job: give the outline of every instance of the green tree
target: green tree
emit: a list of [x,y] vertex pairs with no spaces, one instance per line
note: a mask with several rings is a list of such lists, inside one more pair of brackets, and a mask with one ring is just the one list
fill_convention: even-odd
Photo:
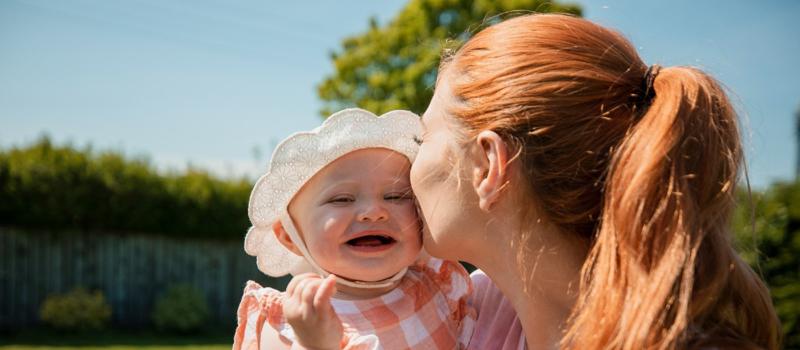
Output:
[[531,12],[559,12],[580,15],[582,10],[577,5],[563,4],[554,1],[522,0],[493,1],[487,0],[411,0],[387,25],[381,25],[373,17],[366,32],[344,39],[341,48],[330,54],[335,67],[335,72],[318,85],[318,95],[325,103],[321,113],[326,116],[337,110],[348,107],[357,106],[379,114],[395,109],[407,109],[417,113],[423,112],[431,98],[442,51],[457,47],[483,26],[495,23],[502,17]]
[[742,190],[738,197],[739,204],[733,220],[737,248],[756,271],[760,273],[769,287],[776,310],[781,320],[785,349],[800,349],[800,182],[794,183],[775,183],[764,192],[754,191],[751,196]]

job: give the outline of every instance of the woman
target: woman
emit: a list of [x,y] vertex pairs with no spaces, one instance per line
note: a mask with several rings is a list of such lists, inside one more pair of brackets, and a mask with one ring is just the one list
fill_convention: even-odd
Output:
[[[516,330],[529,348],[614,349],[731,347],[776,349],[779,343],[778,323],[765,285],[732,248],[729,225],[742,152],[735,112],[716,80],[691,67],[647,67],[622,35],[582,19],[561,15],[525,15],[494,25],[477,34],[441,66],[434,97],[422,120],[425,126],[421,148],[410,175],[426,225],[424,245],[433,256],[470,262],[487,274],[508,300],[492,299],[481,307],[474,341],[488,344],[486,339],[501,338],[506,346]],[[502,319],[503,327],[480,327],[487,317]],[[514,307],[520,318],[508,323],[506,313],[505,306]]]

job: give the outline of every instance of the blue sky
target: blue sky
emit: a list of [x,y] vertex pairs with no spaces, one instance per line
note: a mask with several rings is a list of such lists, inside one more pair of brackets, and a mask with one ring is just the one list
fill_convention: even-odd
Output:
[[[388,21],[406,1],[279,2],[203,0],[199,1],[105,0],[37,1],[5,0],[0,1],[0,146],[25,145],[45,132],[58,142],[71,142],[79,147],[91,143],[95,149],[114,149],[132,156],[147,156],[161,169],[182,169],[189,163],[225,176],[257,173],[263,169],[274,144],[294,131],[309,129],[321,123],[315,85],[333,70],[328,54],[344,37],[364,31],[371,15],[383,22]],[[647,63],[697,66],[710,72],[733,92],[733,98],[744,119],[746,146],[752,183],[760,188],[775,180],[793,178],[795,161],[794,114],[800,105],[800,1],[685,1],[653,2],[620,0],[616,1],[579,1],[587,18],[619,30],[634,42]]]

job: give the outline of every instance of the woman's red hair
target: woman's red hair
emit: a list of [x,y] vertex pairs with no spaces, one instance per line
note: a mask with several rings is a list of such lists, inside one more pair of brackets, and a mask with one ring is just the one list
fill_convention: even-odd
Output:
[[[527,15],[505,21],[481,31],[444,63],[441,71],[450,78],[454,96],[461,102],[450,113],[467,127],[469,138],[484,130],[495,130],[518,154],[522,175],[511,183],[527,189],[530,205],[564,232],[584,237],[591,247],[583,267],[579,294],[560,346],[572,349],[668,349],[711,346],[776,349],[779,345],[778,323],[766,286],[732,248],[729,223],[742,153],[736,114],[719,84],[702,71],[687,67],[662,68],[651,85],[655,96],[646,96],[645,76],[647,69],[631,44],[619,34],[583,19],[562,15]],[[525,243],[532,233],[521,233],[520,240]]]

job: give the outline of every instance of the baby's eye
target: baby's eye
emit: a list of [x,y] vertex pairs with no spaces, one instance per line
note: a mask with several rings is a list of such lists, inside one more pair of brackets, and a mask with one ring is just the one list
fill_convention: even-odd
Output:
[[413,199],[413,193],[410,191],[406,191],[404,192],[396,192],[390,193],[384,196],[384,199],[388,200],[397,201],[402,200]]
[[354,201],[354,198],[350,196],[337,196],[332,198],[327,202],[332,203],[349,203]]

